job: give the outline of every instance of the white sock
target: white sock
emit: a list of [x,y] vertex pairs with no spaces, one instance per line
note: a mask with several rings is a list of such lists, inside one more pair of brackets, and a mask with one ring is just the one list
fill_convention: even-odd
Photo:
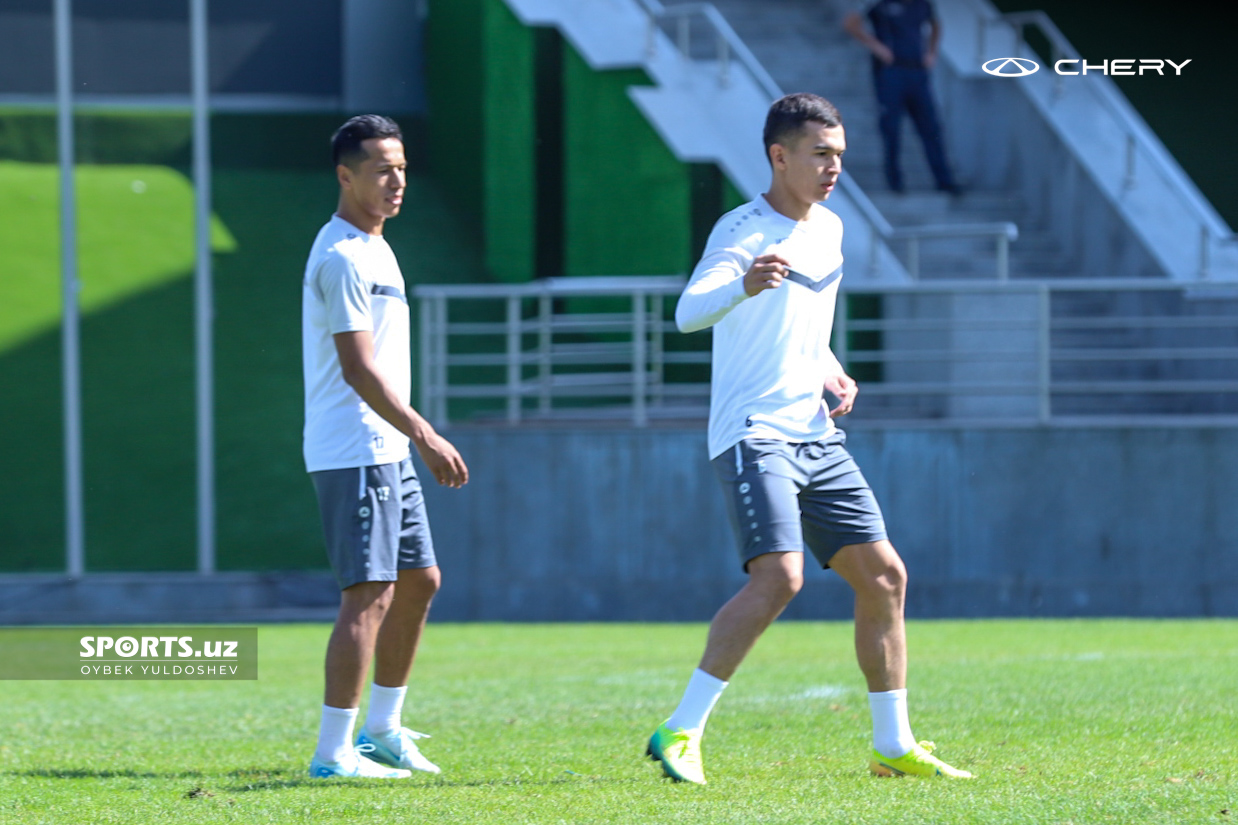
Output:
[[698,668],[692,674],[680,704],[666,723],[667,727],[673,731],[681,728],[687,730],[703,730],[709,715],[728,683],[717,678]]
[[358,708],[336,708],[323,704],[319,737],[315,755],[320,761],[338,762],[345,758],[352,749],[352,732],[355,720],[358,714]]
[[906,688],[882,692],[870,692],[868,696],[873,724],[873,738],[874,748],[885,757],[896,759],[909,753],[916,744],[909,723]]
[[370,702],[364,727],[371,734],[382,734],[396,732],[401,726],[401,712],[408,686],[386,687],[374,683],[371,687]]

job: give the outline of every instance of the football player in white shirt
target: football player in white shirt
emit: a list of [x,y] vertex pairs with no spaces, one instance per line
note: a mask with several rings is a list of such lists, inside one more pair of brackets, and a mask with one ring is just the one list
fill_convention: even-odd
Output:
[[[320,231],[308,259],[303,286],[303,352],[306,404],[304,457],[319,500],[329,559],[341,590],[341,606],[326,652],[324,701],[318,744],[310,765],[311,777],[407,777],[414,770],[437,774],[440,769],[421,754],[415,741],[425,736],[401,725],[401,713],[409,676],[428,611],[440,583],[421,487],[410,458],[410,440],[439,485],[459,487],[468,482],[468,470],[457,450],[411,407],[410,315],[403,277],[382,233],[385,221],[399,213],[404,194],[406,166],[401,131],[392,120],[374,114],[349,119],[332,138],[340,196],[336,213]],[[368,715],[355,743],[351,737],[371,659],[375,667]]]
[[[647,752],[673,780],[705,784],[700,745],[708,715],[749,650],[802,587],[805,546],[855,591],[855,647],[860,668],[867,682],[874,743],[868,766],[873,774],[972,777],[932,756],[933,745],[912,737],[907,711],[904,600],[907,576],[903,562],[887,538],[883,518],[872,491],[844,446],[845,437],[831,419],[851,411],[858,389],[829,348],[835,300],[842,273],[841,220],[818,202],[828,199],[841,172],[846,136],[836,107],[814,94],[795,94],[774,102],[766,119],[764,140],[773,178],[768,193],[720,218],[677,307],[676,319],[683,332],[714,327],[709,444],[710,458],[723,487],[748,582],[713,618],[704,654],[675,712],[652,734]],[[831,412],[824,398],[827,390],[841,401]]]

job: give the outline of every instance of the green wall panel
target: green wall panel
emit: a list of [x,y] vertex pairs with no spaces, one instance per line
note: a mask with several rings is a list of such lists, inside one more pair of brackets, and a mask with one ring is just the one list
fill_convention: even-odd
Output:
[[481,221],[482,182],[484,174],[482,84],[483,65],[482,24],[483,0],[436,0],[429,5],[425,33],[427,95],[430,117],[430,135],[429,148],[431,167],[435,175],[443,184],[453,205],[474,220]]
[[717,171],[679,162],[628,96],[629,87],[651,82],[642,70],[595,71],[554,31],[524,27],[502,0],[432,0],[427,31],[432,168],[463,211],[479,226],[488,278],[517,283],[542,275],[666,274],[690,271],[700,250],[702,228],[745,199]]
[[535,140],[535,106],[534,91],[535,31],[521,24],[502,0],[485,0],[484,29],[483,111],[485,260],[487,271],[494,280],[509,282],[523,282],[534,278],[534,243],[536,204],[534,144]]
[[565,274],[574,275],[663,274],[688,271],[692,256],[691,178],[688,166],[678,161],[625,93],[630,85],[649,85],[645,73],[636,70],[595,72],[569,47],[564,53],[565,165]]
[[533,277],[533,222],[535,213],[533,163],[534,119],[533,72],[533,32],[517,20],[502,0],[436,0],[430,4],[426,29],[427,91],[430,113],[430,167],[454,208],[475,223],[484,242],[487,274],[495,280],[520,281]]
[[723,208],[722,213],[727,212],[748,202],[749,200],[724,174]]

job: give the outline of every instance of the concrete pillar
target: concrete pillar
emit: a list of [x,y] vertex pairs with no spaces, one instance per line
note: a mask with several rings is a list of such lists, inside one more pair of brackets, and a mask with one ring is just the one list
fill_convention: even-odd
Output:
[[[1038,337],[1039,299],[1036,290],[959,292],[949,298],[954,324],[951,333],[952,354],[951,379],[954,384],[972,385],[971,391],[952,394],[950,401],[951,415],[958,418],[1036,418],[1038,414]],[[993,392],[984,392],[983,385],[993,385]],[[1015,391],[1012,387],[1027,387]]]
[[341,10],[342,78],[343,106],[349,114],[374,113],[393,115],[404,114],[424,114],[426,107],[424,84],[423,50],[421,40],[425,15],[425,0],[342,0]]

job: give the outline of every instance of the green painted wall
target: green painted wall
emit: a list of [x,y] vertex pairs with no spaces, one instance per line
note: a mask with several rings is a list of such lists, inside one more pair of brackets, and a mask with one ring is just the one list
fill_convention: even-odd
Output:
[[748,202],[749,198],[739,191],[729,179],[724,177],[723,209],[722,212],[724,213],[741,205]]
[[[140,114],[81,117],[93,136],[81,155],[112,164],[78,166],[79,274],[83,282],[82,354],[87,571],[192,570],[195,566],[192,186],[182,169],[168,168],[186,155],[184,117]],[[214,265],[218,564],[222,570],[326,569],[317,503],[300,455],[303,414],[300,323],[300,282],[309,246],[339,197],[330,163],[329,138],[343,116],[240,115],[214,119],[213,211],[228,233],[216,238]],[[65,568],[56,166],[42,161],[49,157],[47,116],[0,114],[0,423],[0,572],[56,571]],[[436,186],[414,168],[402,213],[384,229],[409,284],[475,280],[484,269],[479,246]],[[417,120],[400,117],[411,159],[425,143]]]
[[485,247],[484,258],[488,276],[497,281],[529,281],[534,275],[535,182],[534,177],[534,31],[522,25],[501,0],[443,0],[431,4],[427,24],[427,89],[431,115],[430,165],[454,206],[476,223]]
[[480,204],[485,167],[483,145],[483,108],[481,102],[483,68],[482,29],[483,0],[438,0],[430,4],[425,27],[427,100],[431,115],[429,126],[429,160],[434,176],[445,185],[445,190],[453,205],[470,218],[480,223],[482,215]]
[[627,95],[629,86],[650,84],[641,70],[595,71],[554,31],[524,27],[502,0],[432,0],[427,24],[427,69],[432,169],[459,207],[479,223],[488,277],[516,283],[544,275],[666,274],[690,271],[701,245],[701,227],[744,200],[724,177],[678,161]]
[[677,160],[627,95],[629,86],[650,84],[643,71],[594,72],[572,48],[565,51],[564,67],[565,153],[565,275],[662,274],[687,271],[691,256],[691,167]]
[[502,281],[528,281],[534,277],[535,180],[533,155],[528,150],[534,139],[534,31],[521,25],[502,0],[486,0],[486,12],[483,22],[485,38],[484,86],[484,215],[486,268],[493,278]]

